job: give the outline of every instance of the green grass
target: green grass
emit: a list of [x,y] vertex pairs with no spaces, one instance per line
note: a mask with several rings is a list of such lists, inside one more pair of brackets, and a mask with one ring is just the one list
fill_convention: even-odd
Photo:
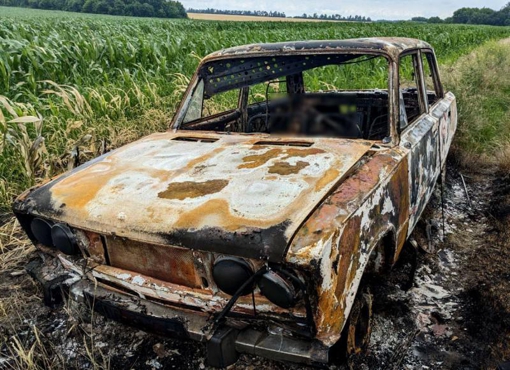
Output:
[[468,167],[493,165],[497,165],[508,172],[510,168],[510,43],[505,40],[498,42],[494,41],[486,43],[467,55],[461,57],[454,64],[444,68],[442,73],[445,85],[455,92],[458,103],[459,125],[456,137],[456,149],[462,164]]
[[188,80],[202,57],[218,49],[247,43],[315,39],[337,39],[376,36],[402,36],[420,38],[434,45],[440,64],[451,65],[459,58],[485,42],[510,36],[510,28],[481,26],[415,24],[409,22],[389,23],[336,23],[228,22],[185,20],[145,19],[0,7],[0,97],[0,148],[2,155],[0,163],[0,210],[7,210],[13,197],[25,188],[71,167],[78,156],[83,161],[112,148],[151,132],[164,130],[167,126]]

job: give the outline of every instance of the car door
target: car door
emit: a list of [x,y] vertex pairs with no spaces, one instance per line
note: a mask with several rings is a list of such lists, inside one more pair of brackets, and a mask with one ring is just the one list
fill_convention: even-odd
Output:
[[[399,61],[399,85],[400,99],[399,103],[400,115],[400,145],[407,153],[410,190],[410,202],[408,234],[413,230],[432,193],[445,156],[439,155],[440,146],[439,135],[440,118],[443,114],[439,111],[446,109],[444,105],[440,103],[443,97],[441,89],[435,90],[440,84],[434,87],[434,94],[427,94],[421,51],[417,50],[402,56]],[[409,81],[415,84],[409,88]]]
[[436,59],[434,53],[430,50],[425,49],[420,52],[424,78],[424,83],[427,95],[426,102],[429,107],[429,113],[433,118],[438,120],[438,134],[439,146],[438,150],[441,154],[440,159],[440,165],[444,168],[448,152],[456,130],[457,120],[456,100],[453,94],[449,92],[445,94],[441,83]]

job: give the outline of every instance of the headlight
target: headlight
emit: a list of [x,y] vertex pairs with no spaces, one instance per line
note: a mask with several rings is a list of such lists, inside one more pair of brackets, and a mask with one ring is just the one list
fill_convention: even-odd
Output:
[[283,308],[289,308],[295,305],[297,298],[298,288],[295,287],[292,281],[286,276],[275,271],[271,270],[263,274],[258,284],[261,292],[261,293],[273,303]]
[[68,255],[78,254],[79,250],[77,244],[75,235],[67,225],[62,223],[58,223],[53,225],[51,229],[51,236],[54,246],[62,252]]
[[53,246],[51,231],[52,225],[50,222],[40,218],[34,218],[30,224],[30,229],[35,239],[40,243],[44,245],[49,247]]
[[[213,277],[216,284],[220,290],[230,295],[234,295],[248,279],[252,277],[253,273],[253,270],[250,264],[241,258],[233,257],[219,257],[216,261],[213,267]],[[243,295],[249,294],[253,290],[253,286],[248,286],[240,293]]]

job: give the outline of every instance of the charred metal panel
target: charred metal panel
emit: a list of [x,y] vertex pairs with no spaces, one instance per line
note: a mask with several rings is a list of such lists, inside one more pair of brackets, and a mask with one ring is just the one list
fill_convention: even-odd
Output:
[[439,119],[440,138],[441,138],[440,144],[442,164],[446,163],[446,158],[453,139],[453,137],[457,127],[457,106],[455,97],[450,91],[432,108],[431,115]]
[[408,38],[385,37],[379,38],[364,38],[341,40],[294,41],[288,42],[261,44],[254,44],[239,46],[221,50],[208,55],[203,61],[234,56],[244,57],[252,57],[261,54],[272,55],[289,53],[290,54],[308,54],[326,52],[326,53],[357,52],[363,51],[385,53],[392,56],[396,62],[398,55],[403,52],[408,50],[420,48],[432,48],[429,44],[420,40]]
[[[184,306],[205,312],[220,312],[230,299],[230,296],[211,289],[192,288],[163,281],[146,275],[109,266],[102,265],[93,269],[92,273],[93,277],[103,284],[113,287],[117,287],[136,295],[180,306]],[[283,309],[273,304],[258,292],[255,295],[257,315],[261,318],[277,318],[281,321],[287,319],[304,321],[306,316],[304,305],[298,305],[290,309]],[[251,317],[255,316],[251,294],[239,298],[231,313]]]
[[305,55],[254,57],[245,60],[239,57],[231,59],[223,59],[207,63],[200,68],[199,74],[203,79],[205,83],[205,96],[210,97],[218,93],[238,88],[245,86],[257,84],[294,74],[310,69],[330,64],[338,64],[364,56],[353,54],[332,54]]
[[[389,233],[393,233],[396,237],[407,231],[405,227],[408,216],[408,169],[406,161],[402,161],[405,153],[398,150],[389,150],[376,153],[371,158],[367,158],[364,164],[338,187],[338,188],[314,213],[295,236],[287,256],[287,261],[295,265],[311,268],[314,272],[319,300],[315,318],[317,329],[317,338],[327,345],[331,345],[337,341],[351,308],[363,272],[373,249],[381,238]],[[393,250],[398,251],[397,240],[401,243],[406,239],[396,238]]]
[[438,125],[436,120],[429,116],[425,116],[423,119],[416,123],[411,124],[407,134],[403,135],[402,142],[404,146],[408,146],[410,150],[408,157],[410,185],[410,215],[409,232],[413,229],[418,219],[425,207],[434,188],[439,170],[438,157]]
[[444,167],[446,159],[456,127],[456,109],[454,96],[450,93],[432,107],[431,114],[425,116],[420,120],[410,125],[408,129],[402,136],[401,145],[410,151],[407,157],[409,168],[410,192],[410,211],[408,235],[412,232],[421,214],[427,205],[442,167]]

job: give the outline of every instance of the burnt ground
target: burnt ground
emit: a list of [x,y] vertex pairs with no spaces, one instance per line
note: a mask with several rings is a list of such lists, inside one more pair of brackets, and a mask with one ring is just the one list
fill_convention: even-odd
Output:
[[[374,318],[371,343],[367,353],[350,359],[347,363],[331,367],[335,369],[493,369],[503,360],[510,360],[510,244],[508,240],[510,221],[510,178],[489,170],[474,174],[464,174],[465,189],[459,172],[450,165],[445,190],[446,239],[442,241],[441,205],[439,188],[412,236],[420,249],[417,253],[407,252],[384,281],[370,287],[374,297]],[[39,289],[22,269],[31,253],[28,246],[24,247],[28,252],[18,258],[12,257],[13,249],[8,245],[2,251],[10,254],[9,263],[3,262],[0,274],[0,368],[139,369],[205,369],[205,347],[200,344],[159,337],[109,321],[97,316],[90,322],[78,319],[76,309],[69,304],[55,310],[43,306]],[[242,355],[232,369],[302,369],[303,367]],[[14,241],[17,235],[15,230],[9,237]]]

